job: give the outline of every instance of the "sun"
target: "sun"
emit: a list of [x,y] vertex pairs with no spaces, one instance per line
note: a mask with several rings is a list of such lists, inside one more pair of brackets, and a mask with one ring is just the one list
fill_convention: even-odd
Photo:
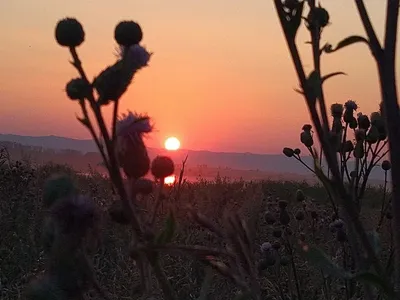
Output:
[[175,137],[171,137],[167,138],[164,144],[165,148],[166,149],[172,151],[178,150],[180,147],[180,141]]

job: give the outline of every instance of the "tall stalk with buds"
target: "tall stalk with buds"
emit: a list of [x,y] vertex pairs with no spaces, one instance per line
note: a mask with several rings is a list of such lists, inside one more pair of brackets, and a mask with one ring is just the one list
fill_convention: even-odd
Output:
[[[322,153],[327,162],[331,179],[325,175],[316,161],[316,173],[328,189],[335,202],[342,207],[345,218],[351,226],[351,240],[352,252],[357,264],[358,270],[370,270],[371,266],[374,274],[383,279],[387,284],[389,278],[377,256],[360,219],[357,207],[357,197],[352,186],[345,185],[343,179],[344,171],[340,161],[344,157],[337,154],[337,137],[343,134],[343,126],[335,126],[337,122],[330,126],[323,87],[324,81],[333,76],[343,74],[341,71],[323,76],[321,68],[321,56],[326,53],[331,53],[355,43],[364,42],[370,49],[377,64],[380,82],[382,102],[382,113],[388,133],[388,143],[392,168],[393,208],[393,230],[395,237],[395,260],[396,264],[393,282],[393,295],[398,299],[400,290],[400,194],[399,190],[400,178],[400,125],[400,116],[396,85],[395,66],[398,16],[399,12],[399,0],[388,0],[387,5],[384,44],[381,45],[373,28],[363,0],[354,0],[368,37],[356,36],[351,36],[344,39],[334,47],[329,44],[321,45],[321,36],[324,29],[329,23],[329,12],[313,0],[274,0],[276,9],[301,87],[301,92],[304,96],[318,138],[322,147]],[[305,73],[296,42],[296,35],[303,19],[310,35],[314,70],[309,75]],[[365,167],[360,162],[365,152],[364,143],[364,135],[360,131],[356,135],[355,155],[356,166],[354,171],[358,172]],[[370,286],[366,283],[365,290],[366,299],[372,299],[372,292]],[[310,149],[315,157],[319,156],[314,149]],[[303,16],[307,9],[309,14]],[[304,249],[308,250],[308,246],[304,245]],[[346,106],[346,111],[351,107]]]

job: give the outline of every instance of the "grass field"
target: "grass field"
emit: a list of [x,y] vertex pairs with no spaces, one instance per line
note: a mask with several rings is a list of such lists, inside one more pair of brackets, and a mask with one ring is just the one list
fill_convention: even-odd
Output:
[[[14,299],[23,299],[23,290],[27,283],[43,270],[44,258],[40,238],[43,215],[42,204],[42,189],[45,179],[53,173],[61,172],[70,174],[76,181],[82,192],[91,196],[96,202],[102,212],[100,228],[100,243],[94,255],[94,263],[98,279],[103,287],[112,295],[112,299],[161,299],[158,288],[154,288],[154,298],[139,297],[134,290],[139,280],[136,268],[126,251],[129,240],[129,229],[113,222],[106,211],[114,198],[108,181],[99,175],[79,176],[71,168],[55,165],[49,165],[33,168],[20,162],[11,166],[3,166],[0,178],[0,298],[5,300]],[[254,242],[256,257],[260,257],[260,245],[265,242],[284,244],[288,242],[296,249],[298,239],[303,239],[324,249],[340,266],[349,262],[343,261],[343,251],[348,251],[347,242],[338,241],[337,235],[331,231],[332,213],[324,188],[297,182],[247,182],[239,181],[231,182],[218,178],[212,182],[201,181],[194,183],[185,183],[182,188],[182,194],[178,201],[172,197],[163,202],[162,209],[157,222],[161,226],[168,211],[173,210],[179,222],[174,243],[189,245],[197,244],[217,247],[222,245],[222,241],[188,219],[185,207],[189,204],[193,205],[196,209],[223,227],[222,218],[225,212],[236,212],[257,230]],[[295,274],[304,299],[345,299],[350,288],[347,283],[321,275],[321,271],[311,267],[307,261],[298,255],[296,251],[292,255],[286,252],[286,247],[280,247],[278,264],[261,271],[261,285],[266,299],[298,299],[295,292]],[[177,292],[180,299],[196,299],[199,295],[201,285],[205,276],[204,266],[199,262],[186,257],[164,255],[162,259],[163,266],[171,283]],[[363,214],[366,227],[372,229],[378,222],[381,207],[382,189],[368,189]],[[234,299],[237,292],[235,285],[227,279],[214,272],[208,299]],[[287,200],[290,223],[283,230],[287,234],[285,240],[278,235],[283,226],[277,222],[271,226],[266,219],[266,212],[279,219],[278,206],[281,200]],[[382,255],[387,256],[391,249],[387,220],[382,229]],[[155,200],[150,196],[139,199],[141,207],[151,212]],[[296,201],[296,192],[299,188],[306,194],[306,200],[301,203]],[[304,212],[304,220],[296,220],[299,211]],[[296,275],[290,264],[292,257],[296,267]],[[88,294],[86,299],[97,299],[95,295]],[[360,290],[355,286],[355,296]]]

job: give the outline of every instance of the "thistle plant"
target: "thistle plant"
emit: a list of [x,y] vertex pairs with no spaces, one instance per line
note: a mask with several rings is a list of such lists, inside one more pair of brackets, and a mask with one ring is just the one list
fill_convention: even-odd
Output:
[[[398,188],[400,181],[400,163],[398,155],[400,148],[400,137],[399,132],[400,116],[395,75],[395,60],[399,6],[399,0],[386,0],[386,18],[384,40],[382,46],[373,28],[363,0],[354,0],[366,33],[367,37],[353,35],[342,40],[334,47],[328,43],[322,45],[322,36],[325,27],[329,25],[330,16],[327,10],[316,4],[316,0],[274,0],[275,5],[280,22],[301,87],[298,91],[304,96],[321,149],[320,155],[310,140],[310,126],[305,129],[301,140],[309,149],[315,159],[314,171],[327,189],[334,205],[339,207],[347,226],[350,246],[355,265],[350,275],[338,271],[337,276],[358,278],[363,277],[365,299],[374,299],[376,291],[373,287],[384,287],[384,294],[392,299],[398,299],[400,294],[400,195]],[[341,105],[332,105],[333,123],[329,122],[323,85],[324,81],[334,76],[344,74],[340,71],[323,76],[321,69],[321,57],[356,43],[365,43],[370,50],[377,64],[380,83],[382,103],[380,114],[375,113],[369,119],[366,115],[353,116],[357,106],[353,101],[346,102],[345,111]],[[379,129],[386,128],[388,140],[387,141],[391,165],[393,220],[392,220],[395,248],[394,252],[395,266],[392,274],[385,269],[375,250],[374,245],[360,218],[360,201],[364,192],[363,187],[374,164],[384,156],[379,150],[385,143],[384,135],[380,136]],[[310,35],[310,43],[314,69],[308,76],[305,72],[296,41],[296,35],[303,21]],[[325,267],[334,268],[325,256],[315,254],[314,249],[308,244],[302,244],[303,252],[313,253],[319,263],[324,262]],[[355,156],[355,170],[346,170],[346,161],[345,146]],[[348,127],[355,130],[355,142],[350,145],[345,138]],[[327,162],[330,178],[322,171],[321,164],[322,155]],[[284,149],[286,156],[294,156],[294,150]],[[349,184],[345,184],[346,177]]]

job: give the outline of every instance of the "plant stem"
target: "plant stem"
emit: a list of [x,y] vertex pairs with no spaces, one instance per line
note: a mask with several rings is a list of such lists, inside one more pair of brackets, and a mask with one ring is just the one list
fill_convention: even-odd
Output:
[[177,297],[167,278],[165,273],[161,267],[158,257],[157,256],[155,257],[149,257],[149,261],[151,265],[155,275],[159,283],[164,296],[166,300],[175,300],[178,298]]

